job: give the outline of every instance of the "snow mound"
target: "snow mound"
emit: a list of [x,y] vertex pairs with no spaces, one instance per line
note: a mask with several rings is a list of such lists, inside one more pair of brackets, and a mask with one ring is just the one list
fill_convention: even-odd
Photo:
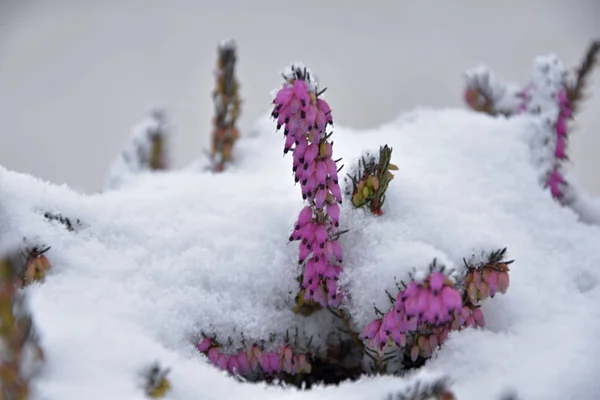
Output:
[[[283,140],[267,117],[260,120],[253,134],[239,141],[234,153],[238,163],[222,174],[183,172],[139,173],[118,190],[87,196],[0,168],[0,250],[8,251],[19,245],[24,237],[53,247],[47,254],[53,266],[44,284],[29,287],[30,302],[47,356],[46,371],[37,384],[42,399],[145,399],[136,379],[139,370],[156,359],[172,369],[170,399],[213,398],[287,398],[352,399],[379,398],[404,389],[411,378],[447,375],[454,381],[454,392],[460,400],[496,398],[508,388],[514,389],[525,399],[592,399],[599,388],[600,348],[594,339],[600,334],[599,288],[600,229],[580,223],[572,210],[560,206],[539,184],[539,174],[529,146],[535,117],[494,118],[462,110],[417,110],[375,130],[359,131],[336,126],[334,133],[334,158],[342,157],[348,165],[365,151],[387,143],[393,148],[392,161],[399,169],[389,187],[381,218],[343,204],[341,228],[350,230],[340,239],[344,250],[343,279],[348,311],[359,329],[375,317],[374,305],[385,310],[389,304],[384,290],[395,291],[394,279],[406,279],[412,270],[424,271],[433,259],[460,273],[464,258],[507,246],[512,263],[509,293],[484,302],[487,330],[456,332],[425,367],[410,378],[372,377],[334,387],[319,387],[308,392],[240,383],[213,368],[195,349],[193,341],[201,331],[234,338],[267,339],[272,332],[280,339],[288,330],[298,328],[304,338],[313,337],[316,344],[326,339],[318,316],[304,319],[291,311],[296,290],[297,244],[288,244],[288,238],[302,204],[300,189],[293,184],[291,156],[282,157]],[[56,211],[83,223],[74,233],[44,219],[44,211]]]

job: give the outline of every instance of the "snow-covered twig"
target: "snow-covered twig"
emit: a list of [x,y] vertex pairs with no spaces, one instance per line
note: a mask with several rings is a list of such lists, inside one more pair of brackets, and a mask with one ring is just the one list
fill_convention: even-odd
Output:
[[165,170],[167,165],[166,148],[166,138],[168,135],[168,127],[164,110],[156,108],[151,111],[150,115],[137,125],[134,128],[128,143],[111,165],[105,185],[105,189],[116,189],[120,187],[130,179],[137,174],[146,171]]
[[239,85],[235,77],[236,47],[234,40],[223,40],[218,47],[217,78],[216,87],[213,93],[215,108],[214,126],[212,136],[212,145],[211,158],[214,171],[222,171],[227,163],[232,160],[232,155],[233,145],[240,136],[235,124],[240,112],[240,101],[238,91]]

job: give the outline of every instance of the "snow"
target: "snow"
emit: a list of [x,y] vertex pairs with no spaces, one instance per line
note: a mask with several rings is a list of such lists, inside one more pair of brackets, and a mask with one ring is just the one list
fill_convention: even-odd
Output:
[[[458,400],[494,399],[512,388],[525,400],[592,399],[599,389],[600,348],[595,340],[600,332],[599,288],[600,232],[597,227],[582,223],[571,209],[562,207],[539,183],[539,168],[532,156],[530,145],[538,120],[532,115],[494,118],[468,111],[418,109],[376,129],[361,131],[335,126],[333,154],[347,164],[367,150],[386,144],[393,148],[392,160],[399,168],[387,191],[383,217],[375,217],[344,202],[340,228],[350,230],[342,238],[346,306],[358,330],[375,317],[373,305],[383,309],[389,304],[384,290],[395,290],[394,279],[406,279],[414,269],[423,273],[433,259],[461,273],[462,259],[507,246],[511,265],[509,293],[484,302],[486,330],[455,332],[425,368],[408,377],[366,377],[356,382],[306,391],[238,382],[215,369],[194,349],[193,341],[201,331],[231,337],[235,345],[243,336],[257,341],[276,332],[275,345],[288,329],[298,327],[303,340],[312,336],[317,343],[325,339],[324,316],[298,317],[290,311],[295,288],[297,246],[286,242],[302,202],[298,186],[294,188],[290,155],[283,157],[283,139],[266,116],[259,120],[254,131],[237,142],[234,153],[237,163],[221,175],[190,170],[158,173],[139,171],[118,189],[90,196],[0,168],[0,250],[7,251],[19,245],[24,237],[53,247],[47,254],[53,267],[44,283],[26,289],[47,358],[44,373],[36,384],[38,398],[74,399],[145,398],[138,373],[156,360],[169,369],[172,389],[167,398],[348,399],[381,398],[405,389],[414,379],[449,376]],[[42,217],[45,211],[58,212],[83,224],[73,232]]]

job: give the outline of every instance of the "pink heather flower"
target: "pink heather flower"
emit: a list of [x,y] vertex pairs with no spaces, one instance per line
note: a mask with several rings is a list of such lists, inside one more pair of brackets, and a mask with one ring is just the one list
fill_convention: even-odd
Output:
[[557,139],[555,151],[555,156],[559,159],[565,159],[566,157],[566,140],[564,136],[558,136]]
[[239,370],[239,366],[237,358],[237,355],[232,355],[228,357],[227,364],[227,368],[229,372],[233,375],[234,375],[238,374]]
[[364,329],[362,333],[362,337],[367,339],[371,339],[375,337],[375,336],[378,332],[381,326],[382,320],[378,319],[371,321]]
[[558,169],[554,169],[549,177],[547,181],[548,186],[550,187],[551,193],[553,197],[558,198],[562,196],[562,190],[561,186],[564,184],[564,179],[562,175]]
[[240,374],[242,375],[246,375],[249,373],[250,369],[250,365],[249,365],[247,356],[245,351],[241,350],[240,350],[237,355],[237,361],[239,369]]
[[224,370],[228,369],[227,368],[227,359],[225,355],[223,354],[219,354],[216,365],[219,369]]
[[563,106],[568,106],[569,103],[565,91],[559,91],[557,94],[557,98],[560,105]]
[[333,204],[328,204],[326,208],[326,211],[331,221],[333,222],[335,227],[338,227],[339,225],[340,208],[338,203],[331,203]]
[[268,352],[264,352],[260,361],[260,365],[262,369],[265,374],[269,374],[272,372],[271,370],[269,353]]
[[212,363],[216,365],[217,365],[220,353],[219,352],[218,348],[214,347],[213,347],[208,350],[208,357],[211,362]]
[[567,132],[565,117],[560,116],[559,117],[556,124],[556,131],[557,135],[562,136],[566,136]]
[[279,372],[281,368],[280,365],[280,358],[277,352],[272,352],[268,354],[270,370],[274,373],[275,373]]
[[207,338],[204,338],[197,346],[198,351],[204,353],[212,346],[212,342],[211,339]]
[[436,295],[440,292],[444,284],[444,275],[440,272],[432,272],[430,276],[429,281],[433,294]]
[[484,316],[480,308],[476,308],[472,310],[473,317],[474,319],[478,327],[485,327],[485,321]]

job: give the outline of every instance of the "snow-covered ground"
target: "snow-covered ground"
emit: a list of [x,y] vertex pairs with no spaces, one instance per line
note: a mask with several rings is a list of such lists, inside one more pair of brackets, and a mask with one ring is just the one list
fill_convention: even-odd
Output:
[[[240,383],[213,367],[194,348],[192,340],[199,330],[257,338],[295,326],[304,327],[303,320],[289,311],[295,286],[296,246],[287,245],[289,233],[302,203],[299,188],[293,185],[290,156],[282,157],[283,140],[265,116],[250,134],[236,145],[237,166],[218,176],[193,170],[140,175],[119,190],[93,195],[82,195],[24,174],[0,169],[0,249],[7,250],[21,244],[23,237],[52,246],[48,254],[53,267],[44,283],[27,288],[47,359],[43,374],[36,384],[39,399],[145,399],[137,378],[140,370],[155,359],[172,369],[170,399],[380,399],[405,387],[408,378],[380,377],[305,391]],[[386,308],[385,289],[394,289],[394,277],[401,279],[413,268],[424,268],[435,257],[450,267],[461,268],[463,257],[507,246],[512,260],[508,294],[485,301],[486,330],[456,332],[419,374],[426,377],[448,375],[459,400],[495,399],[507,389],[515,389],[525,400],[594,399],[600,387],[599,302],[600,229],[581,223],[570,209],[561,207],[538,183],[539,176],[530,154],[531,117],[525,115],[506,120],[454,109],[439,110],[421,109],[404,115],[379,129],[357,130],[335,126],[333,154],[349,163],[364,151],[388,143],[393,149],[392,161],[399,167],[389,188],[383,216],[377,218],[343,204],[341,227],[350,231],[341,238],[344,254],[345,282],[352,301],[346,305],[359,326],[374,318],[373,304]],[[74,233],[44,219],[42,211],[58,211],[83,223]],[[306,332],[319,335],[319,324],[308,325]]]

